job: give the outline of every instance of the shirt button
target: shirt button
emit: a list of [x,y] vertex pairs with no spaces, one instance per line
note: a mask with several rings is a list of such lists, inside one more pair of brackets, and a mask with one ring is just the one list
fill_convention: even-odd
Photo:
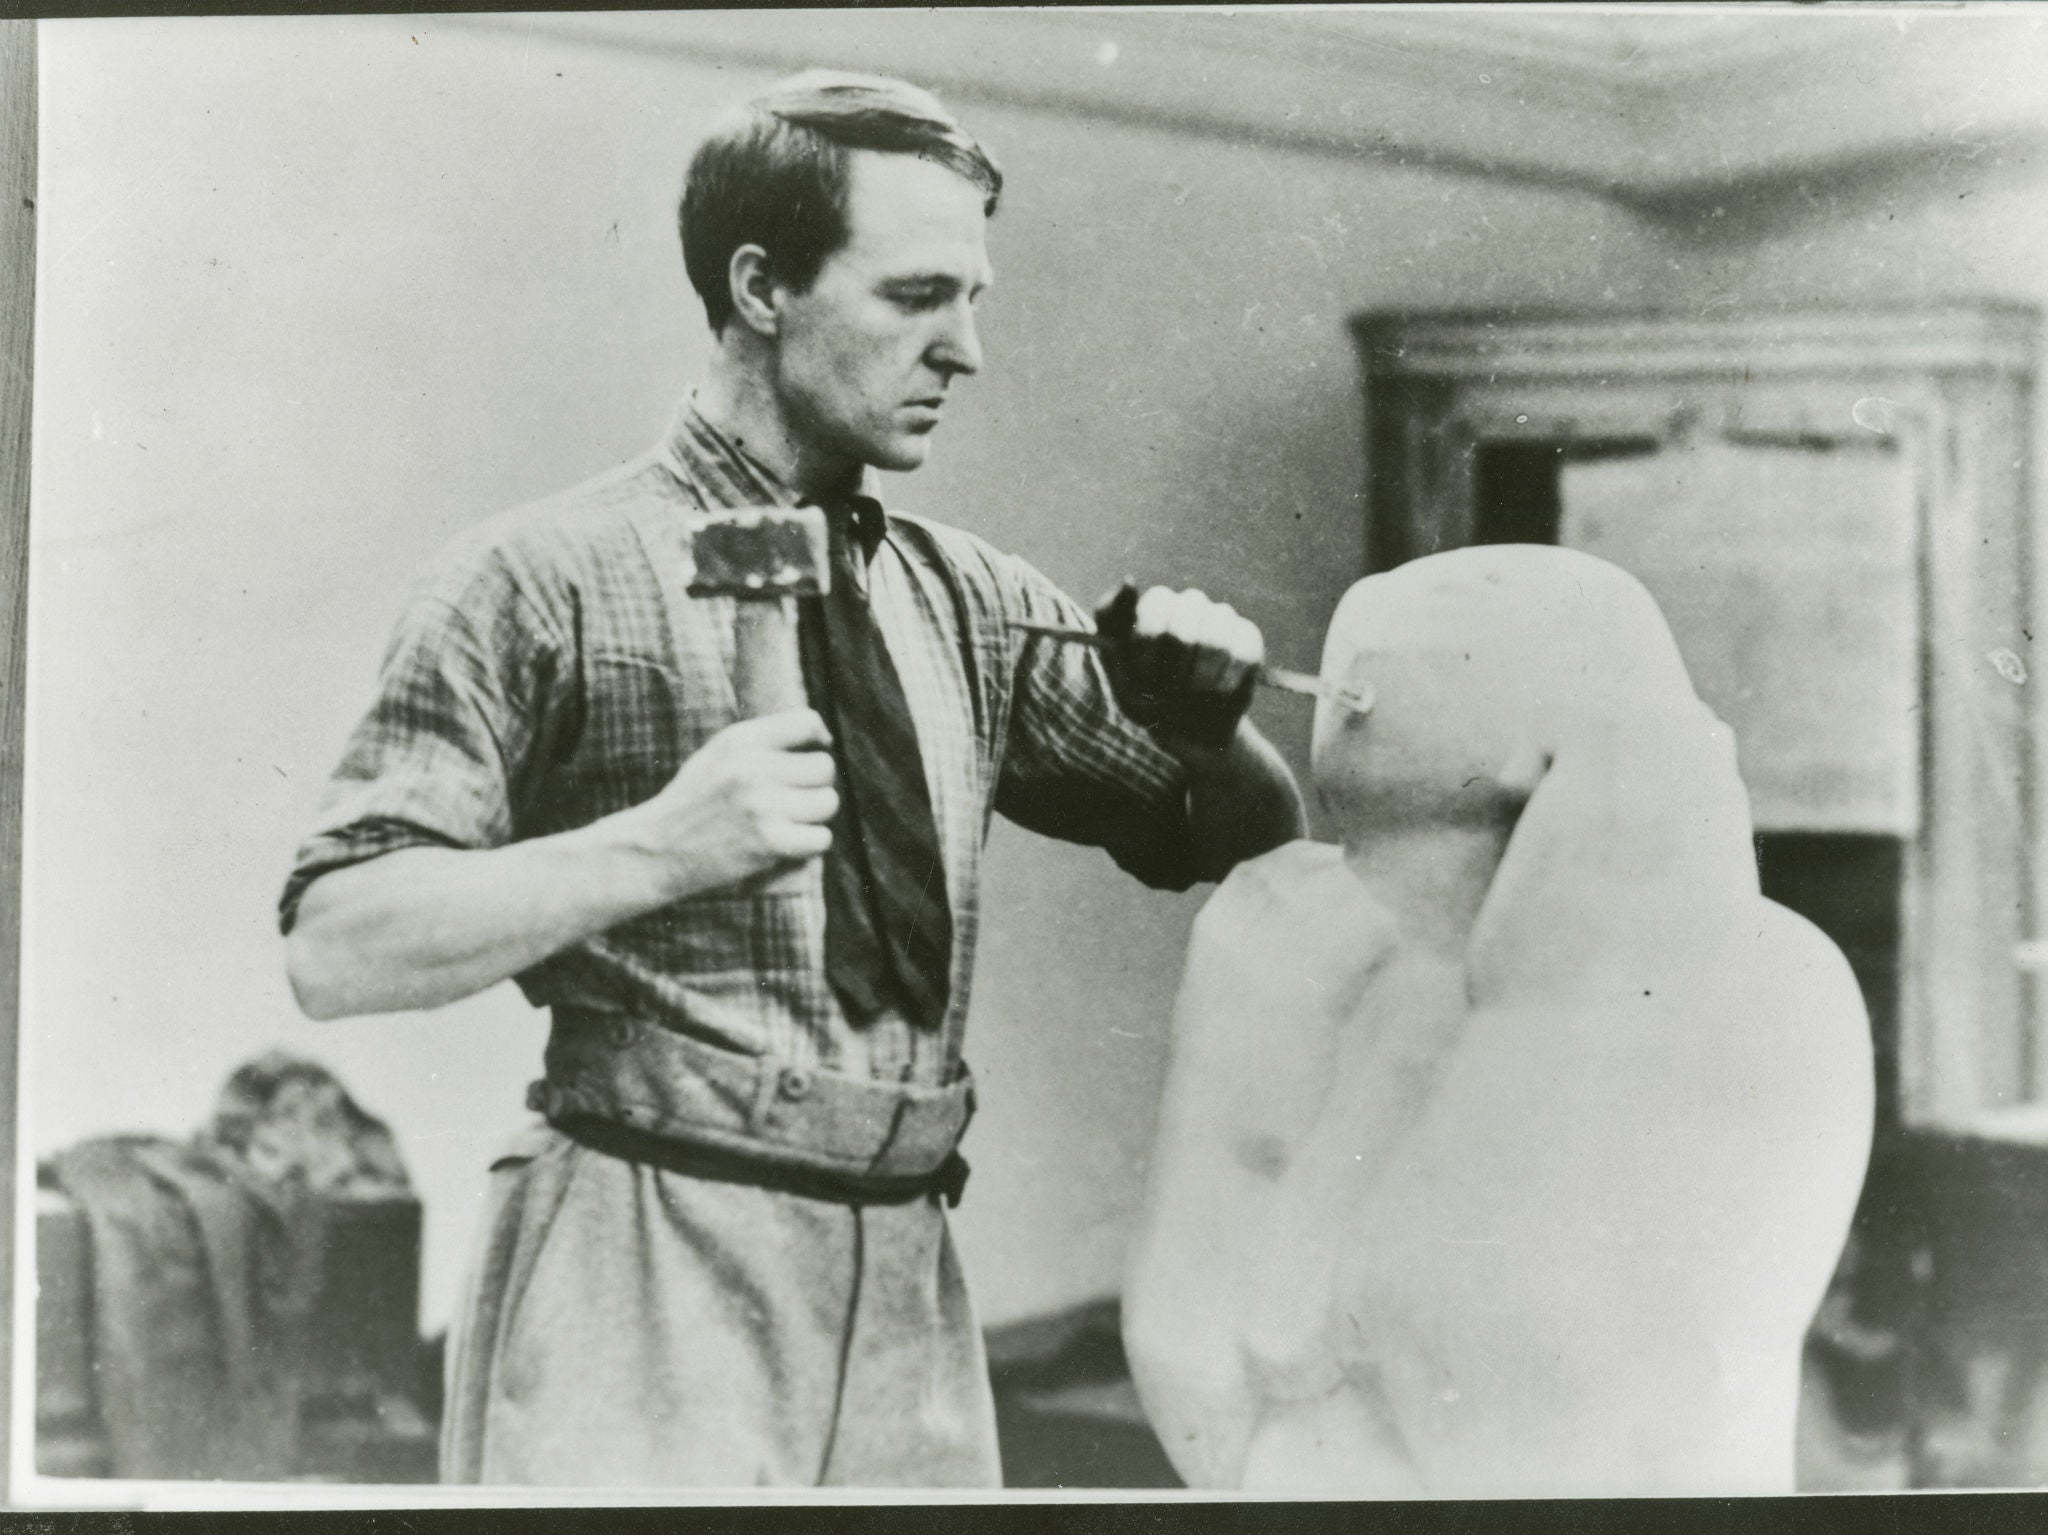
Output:
[[783,1098],[798,1102],[808,1097],[812,1088],[811,1074],[804,1069],[792,1067],[783,1069],[780,1074],[778,1087]]

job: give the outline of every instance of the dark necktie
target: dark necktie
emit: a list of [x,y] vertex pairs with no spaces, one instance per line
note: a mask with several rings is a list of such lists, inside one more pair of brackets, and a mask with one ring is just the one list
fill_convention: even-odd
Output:
[[943,1022],[949,1001],[952,924],[941,852],[916,732],[901,682],[869,608],[862,571],[887,526],[881,505],[865,497],[851,496],[822,501],[830,526],[831,580],[827,595],[800,601],[800,643],[807,694],[832,731],[841,802],[824,868],[827,916],[825,942],[828,978],[850,1020],[859,1026],[894,1007],[916,1026],[935,1030]]

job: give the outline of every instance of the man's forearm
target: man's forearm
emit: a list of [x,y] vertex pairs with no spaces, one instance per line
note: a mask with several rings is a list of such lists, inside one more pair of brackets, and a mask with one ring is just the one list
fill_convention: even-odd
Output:
[[323,875],[306,890],[287,947],[288,972],[301,1008],[320,1019],[439,1006],[463,998],[529,968],[557,952],[660,904],[661,895],[646,866],[601,824],[491,850],[409,847]]
[[1230,745],[1220,753],[1187,764],[1190,774],[1189,815],[1204,876],[1219,880],[1240,862],[1307,834],[1303,801],[1291,771],[1273,746],[1247,721],[1241,721]]
[[287,949],[288,972],[301,1007],[316,1019],[440,1006],[518,974],[576,943],[658,907],[716,890],[740,890],[822,855],[830,845],[829,824],[838,806],[824,722],[807,707],[738,722],[712,735],[654,798],[578,829],[486,850],[410,847],[321,875],[304,893]]

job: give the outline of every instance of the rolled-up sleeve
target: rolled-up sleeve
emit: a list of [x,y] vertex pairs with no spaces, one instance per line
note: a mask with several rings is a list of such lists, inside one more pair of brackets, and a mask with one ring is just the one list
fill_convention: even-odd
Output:
[[[1008,740],[997,785],[995,809],[1017,824],[1054,838],[1102,847],[1121,868],[1149,886],[1180,891],[1203,879],[1190,824],[1186,772],[1117,703],[1098,654],[1087,647],[1019,634]],[[1032,566],[1014,558],[1009,562],[1018,583],[1005,594],[1015,618],[1028,623],[1091,629],[1091,617]]]
[[326,786],[310,833],[298,848],[279,903],[280,928],[289,934],[306,889],[323,874],[411,845],[477,849],[499,846],[516,836],[516,800],[533,744],[542,733],[560,671],[553,627],[502,566],[487,560],[447,563],[412,599],[387,650],[374,702],[351,734],[340,763]]

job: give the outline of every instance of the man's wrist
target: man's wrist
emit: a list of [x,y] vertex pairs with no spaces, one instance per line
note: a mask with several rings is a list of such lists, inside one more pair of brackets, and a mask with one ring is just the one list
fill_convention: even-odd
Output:
[[1237,863],[1307,834],[1306,817],[1299,790],[1285,761],[1246,718],[1241,720],[1229,747],[1210,750],[1204,768],[1187,768],[1187,808],[1206,870],[1205,878],[1220,879]]
[[701,872],[695,860],[680,859],[647,836],[643,808],[636,805],[602,818],[565,836],[565,851],[577,862],[577,877],[588,881],[588,889],[605,893],[606,905],[623,909],[622,920],[704,893]]

